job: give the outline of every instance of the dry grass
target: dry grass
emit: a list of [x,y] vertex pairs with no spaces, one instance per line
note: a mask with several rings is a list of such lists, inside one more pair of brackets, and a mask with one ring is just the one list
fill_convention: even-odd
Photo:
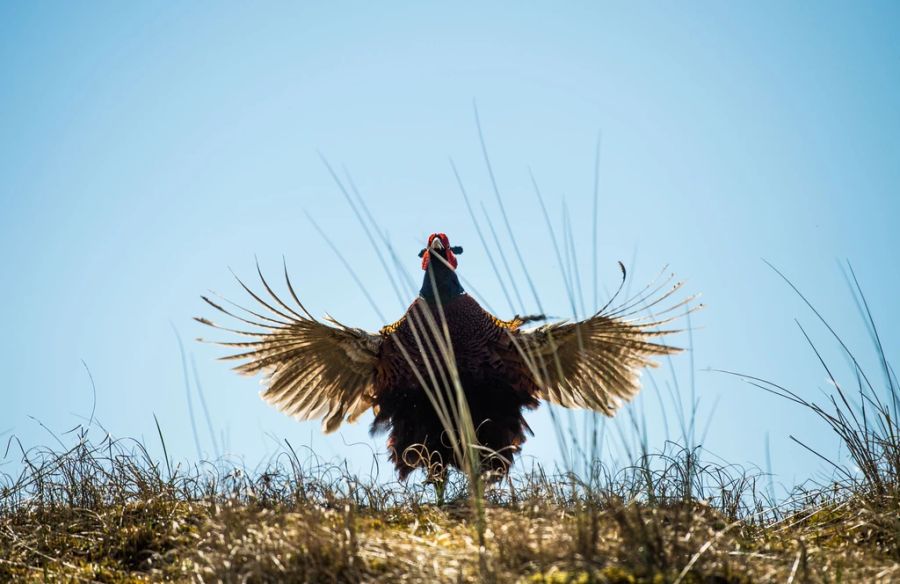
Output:
[[0,581],[57,581],[142,582],[146,581],[451,582],[888,582],[900,577],[900,551],[893,525],[884,514],[876,515],[865,495],[842,486],[798,493],[779,508],[774,508],[758,494],[755,477],[739,469],[700,463],[695,451],[673,448],[615,473],[597,465],[587,485],[565,475],[551,476],[538,469],[487,491],[485,549],[479,554],[478,536],[464,476],[458,475],[448,489],[448,503],[436,506],[431,489],[417,484],[374,485],[347,474],[338,467],[300,460],[290,448],[270,468],[255,475],[213,467],[175,468],[151,459],[141,444],[104,440],[94,445],[82,434],[70,451],[26,451],[27,468],[18,478],[7,478],[0,500]]

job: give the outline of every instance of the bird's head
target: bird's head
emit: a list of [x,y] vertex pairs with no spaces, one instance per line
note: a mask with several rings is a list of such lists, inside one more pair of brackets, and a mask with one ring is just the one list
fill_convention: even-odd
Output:
[[[444,260],[449,267],[455,270],[458,263],[456,256],[463,253],[463,248],[459,246],[450,246],[449,239],[447,235],[443,233],[432,233],[428,238],[426,247],[419,252],[419,255],[422,259],[422,269],[427,270],[433,254],[438,256]],[[442,266],[445,263],[437,260]]]

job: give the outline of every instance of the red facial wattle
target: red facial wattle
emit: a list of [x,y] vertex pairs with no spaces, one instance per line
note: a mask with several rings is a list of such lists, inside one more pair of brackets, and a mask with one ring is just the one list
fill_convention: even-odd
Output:
[[438,238],[443,246],[445,259],[451,268],[455,270],[458,264],[456,257],[451,249],[448,236],[443,233],[434,233],[429,236],[427,246],[422,257],[422,269],[427,271],[430,259],[431,246],[435,238]]

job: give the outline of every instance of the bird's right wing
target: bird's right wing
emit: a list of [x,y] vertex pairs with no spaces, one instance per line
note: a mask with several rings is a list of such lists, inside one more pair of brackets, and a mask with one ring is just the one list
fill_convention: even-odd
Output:
[[240,316],[204,296],[203,300],[221,312],[257,329],[250,331],[222,327],[205,318],[195,318],[203,324],[253,339],[249,341],[228,342],[212,341],[219,345],[242,350],[236,354],[225,356],[222,360],[244,360],[234,370],[247,376],[263,372],[265,389],[260,396],[281,411],[301,420],[322,419],[323,431],[335,431],[343,421],[353,421],[371,406],[374,377],[382,336],[356,328],[347,327],[328,317],[328,323],[319,322],[307,311],[295,294],[285,269],[285,277],[290,293],[303,315],[297,312],[274,293],[257,267],[262,283],[275,303],[267,302],[238,280],[242,287],[272,314],[266,315],[233,305],[249,317]]

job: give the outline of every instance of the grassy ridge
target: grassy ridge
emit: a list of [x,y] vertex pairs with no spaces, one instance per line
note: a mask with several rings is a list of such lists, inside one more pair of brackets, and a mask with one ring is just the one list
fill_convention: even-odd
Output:
[[838,484],[826,489],[797,491],[783,505],[774,507],[756,488],[762,477],[698,460],[696,451],[672,447],[615,473],[597,464],[586,481],[535,470],[486,491],[486,549],[480,550],[464,474],[448,485],[447,504],[435,505],[431,488],[415,484],[374,484],[312,459],[302,462],[289,447],[268,469],[255,474],[212,467],[172,468],[164,461],[153,461],[139,443],[104,440],[94,445],[83,434],[69,451],[34,450],[25,454],[29,469],[2,489],[0,520],[0,581],[93,581],[108,582],[175,581],[444,582],[867,582],[900,579],[900,545],[886,508],[875,514],[870,492]]

